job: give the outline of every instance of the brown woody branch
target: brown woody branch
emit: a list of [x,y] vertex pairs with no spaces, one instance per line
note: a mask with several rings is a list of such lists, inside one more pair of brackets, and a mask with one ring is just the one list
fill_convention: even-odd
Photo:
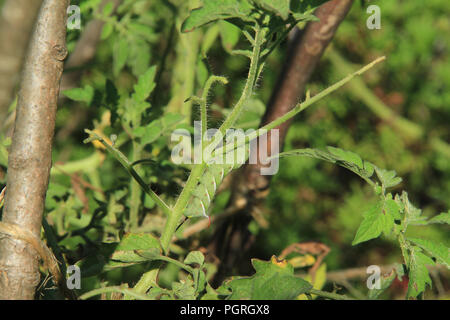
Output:
[[[63,61],[66,57],[67,51],[65,46],[67,10],[70,0],[45,0],[40,10],[32,36],[26,58],[19,91],[15,123],[8,163],[7,187],[3,217],[3,222],[10,225],[16,225],[36,238],[40,237],[42,218],[51,165],[51,151],[60,82],[63,68]],[[9,236],[1,235],[0,242],[0,299],[33,299],[36,287],[39,281],[38,254],[28,242]]]

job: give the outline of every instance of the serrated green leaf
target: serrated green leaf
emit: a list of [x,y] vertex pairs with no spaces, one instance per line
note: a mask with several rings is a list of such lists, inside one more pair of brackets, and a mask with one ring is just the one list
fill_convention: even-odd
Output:
[[121,250],[125,251],[134,250],[144,250],[154,248],[158,248],[160,247],[158,239],[152,235],[147,233],[127,233],[122,239],[116,248],[116,250]]
[[375,170],[379,179],[382,184],[386,189],[389,188],[393,187],[399,184],[402,180],[400,177],[396,177],[396,172],[392,170],[393,171],[390,171],[382,169],[375,167]]
[[327,147],[327,150],[325,151],[318,149],[313,149],[309,148],[292,150],[290,151],[281,153],[277,156],[281,157],[292,156],[305,156],[314,158],[330,162],[344,167],[365,179],[370,178],[373,174],[375,166],[369,162],[362,160],[359,155],[352,152],[332,147]]
[[435,264],[433,260],[429,257],[421,252],[421,250],[419,247],[413,246],[410,251],[410,256],[408,270],[409,268],[409,279],[407,295],[408,298],[415,298],[421,293],[425,291],[427,284],[431,287],[432,283],[427,266],[431,266]]
[[393,219],[400,220],[401,218],[400,209],[401,209],[397,202],[396,201],[392,199],[387,199],[384,204],[384,208],[385,212],[393,217]]
[[232,289],[232,293],[228,299],[252,299],[281,300],[294,299],[301,294],[309,291],[313,287],[310,283],[294,275],[294,268],[285,261],[280,262],[274,257],[269,261],[264,261],[253,259],[252,262],[256,272],[252,277],[245,277],[235,278],[228,282],[226,286]]
[[330,0],[291,0],[291,4],[290,7],[293,12],[300,13],[305,13],[314,11],[317,7]]
[[153,121],[146,127],[138,127],[133,130],[133,134],[141,139],[141,142],[144,146],[153,142],[166,132],[182,121],[184,118],[182,115],[170,113],[168,113],[161,118]]
[[319,21],[320,21],[316,16],[311,13],[304,13],[306,14],[300,13],[293,13],[293,16],[295,20],[303,22],[307,22],[314,21],[312,22]]
[[112,260],[129,263],[130,262],[137,263],[150,260],[153,260],[155,256],[159,255],[161,251],[159,240],[150,234],[146,233],[135,234],[131,233],[124,236],[124,237],[117,246],[115,251],[111,256]]
[[167,113],[160,119],[165,130],[170,129],[170,127],[171,127],[178,124],[179,123],[184,119],[184,116],[180,114],[172,113]]
[[211,287],[207,282],[206,285],[206,292],[201,298],[201,300],[219,300],[219,292],[218,292]]
[[140,39],[132,42],[130,45],[129,59],[127,60],[127,64],[131,69],[133,74],[138,77],[145,73],[148,69],[150,64],[151,56],[151,51],[152,53],[151,47],[148,42],[142,39]]
[[433,223],[450,224],[450,210],[447,212],[443,212],[436,216],[432,218],[428,221],[429,224]]
[[189,15],[183,23],[181,29],[182,32],[189,32],[208,23],[218,20],[222,20],[235,18],[248,22],[252,7],[247,0],[207,0],[202,7],[192,10]]
[[195,289],[193,280],[189,277],[185,280],[181,280],[180,282],[174,282],[172,285],[172,289],[175,295],[181,300],[195,300],[196,298],[196,291]]
[[[400,200],[403,205],[403,210],[406,217],[405,225],[403,226],[403,230],[404,232],[409,224],[422,225],[426,224],[426,217],[422,217],[422,211],[419,209],[413,206],[409,200],[408,195],[405,191],[403,191]],[[397,201],[399,204],[398,197],[396,197]]]
[[363,163],[361,157],[355,153],[341,149],[329,146],[328,148],[327,146],[327,151],[335,157],[335,159],[352,163],[361,168],[363,167]]
[[424,239],[413,238],[409,238],[407,239],[411,241],[426,251],[440,263],[444,264],[448,268],[450,268],[450,264],[449,249],[448,247],[441,243],[437,243],[430,240]]
[[158,264],[155,264],[151,270],[145,272],[137,283],[133,289],[137,292],[143,294],[144,294],[151,288],[158,288],[158,284],[157,282],[158,276],[160,269]]
[[137,36],[141,37],[148,41],[153,41],[159,37],[156,35],[154,29],[149,26],[141,23],[133,22],[129,22],[131,23],[127,23],[127,29],[128,27],[130,33]]
[[134,93],[132,96],[133,100],[137,102],[142,102],[146,100],[149,96],[155,87],[156,85],[154,81],[154,80],[156,73],[156,66],[153,66],[147,70],[144,74],[139,77],[138,82],[134,87]]
[[154,141],[160,137],[163,131],[163,127],[161,123],[162,122],[157,120],[152,122],[145,128],[145,132],[141,139],[142,144],[144,145],[152,143]]
[[199,251],[191,251],[187,256],[184,261],[184,263],[188,265],[197,264],[200,266],[202,266],[204,262],[204,254]]
[[354,239],[351,245],[354,245],[376,238],[380,236],[383,231],[390,230],[393,226],[393,219],[390,215],[383,213],[383,202],[378,202],[368,210],[364,215],[363,221],[359,227]]
[[[9,155],[8,150],[7,148],[11,141],[11,137],[10,139],[9,137],[2,140],[0,144],[0,165],[7,167],[8,165],[8,157]],[[47,195],[46,200],[46,202],[49,197]]]

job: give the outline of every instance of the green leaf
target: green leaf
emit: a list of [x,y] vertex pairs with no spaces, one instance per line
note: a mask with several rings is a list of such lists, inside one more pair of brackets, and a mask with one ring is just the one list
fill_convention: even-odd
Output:
[[196,292],[197,294],[201,292],[205,289],[207,283],[206,279],[206,275],[204,271],[202,269],[198,268],[193,270],[193,275]]
[[421,250],[419,247],[413,246],[410,251],[409,274],[409,279],[407,295],[408,298],[414,298],[416,297],[425,290],[428,284],[431,288],[432,283],[427,266],[427,264],[431,266],[435,264],[433,260],[429,257],[421,252]]
[[321,5],[330,0],[291,0],[291,3],[290,8],[292,12],[298,15],[305,15],[303,16],[311,15],[314,10]]
[[382,184],[386,189],[397,185],[403,180],[399,177],[396,177],[396,172],[392,170],[393,171],[390,171],[382,169],[375,167],[375,170],[379,179]]
[[190,265],[197,264],[200,266],[202,266],[204,262],[204,256],[202,252],[198,251],[191,251],[187,256],[184,261],[185,264]]
[[117,77],[125,65],[128,57],[129,51],[129,46],[128,41],[126,37],[119,37],[116,41],[114,45],[113,60],[113,74]]
[[130,45],[129,51],[129,59],[127,60],[127,64],[131,69],[133,74],[138,77],[140,76],[148,70],[151,58],[151,54],[152,50],[148,42],[142,39],[133,41]]
[[238,299],[244,299],[283,300],[294,299],[299,295],[308,291],[313,287],[310,283],[294,275],[294,270],[292,266],[285,261],[279,262],[274,255],[270,261],[264,261],[253,259],[252,262],[256,272],[252,277],[242,277],[233,279],[226,284],[227,287],[231,288],[232,292],[229,299],[233,300]]
[[72,100],[86,103],[89,105],[91,102],[94,96],[94,89],[91,85],[87,85],[83,88],[76,88],[65,90],[62,92],[64,95]]
[[199,85],[199,86],[203,87],[207,81],[209,72],[207,66],[203,60],[199,58],[197,64],[196,73],[197,77],[197,81]]
[[329,146],[328,148],[327,146],[327,151],[334,156],[335,159],[355,164],[357,167],[361,168],[363,167],[363,163],[361,157],[355,153],[341,149]]
[[429,224],[436,223],[446,224],[450,224],[450,210],[447,212],[443,212],[436,216],[432,218],[428,221]]
[[219,25],[220,29],[219,29],[223,48],[229,52],[231,52],[238,42],[240,38],[241,32],[239,28],[232,24],[226,21],[219,21],[218,25]]
[[101,40],[105,40],[112,34],[114,30],[114,27],[113,23],[106,23],[103,27],[101,34]]
[[134,35],[144,39],[148,41],[154,41],[158,39],[158,37],[152,27],[149,26],[141,23],[133,22],[131,22],[127,24],[127,28],[128,28],[130,33]]
[[412,205],[408,198],[408,195],[404,190],[400,198],[396,196],[396,199],[397,203],[402,203],[403,205],[403,209],[406,216],[406,219],[405,224],[403,227],[403,231],[405,231],[408,225],[411,224],[418,225],[422,225],[426,224],[426,217],[422,217],[422,211]]
[[449,249],[448,247],[441,243],[438,243],[425,239],[409,238],[407,239],[411,241],[426,251],[440,263],[444,264],[448,268],[450,268],[450,264]]
[[387,199],[384,204],[384,208],[385,212],[393,217],[393,219],[399,220],[401,219],[400,208],[400,207],[395,200],[391,199]]
[[159,248],[159,240],[155,237],[150,234],[146,233],[127,233],[122,239],[116,248],[116,250],[128,251],[135,250],[144,250],[152,248]]
[[281,16],[284,20],[287,20],[289,16],[290,12],[290,4],[291,0],[254,0],[254,1],[265,9],[276,14],[277,15]]
[[103,8],[103,9],[102,13],[104,17],[107,17],[111,15],[114,9],[114,3],[112,2],[108,2]]
[[175,295],[181,300],[195,300],[196,298],[196,291],[195,289],[193,280],[189,277],[185,280],[181,280],[180,282],[174,282],[172,285],[172,289]]
[[219,293],[215,290],[207,283],[206,284],[206,292],[201,298],[201,300],[219,300]]
[[[2,140],[0,144],[0,165],[7,167],[8,165],[8,151],[7,147],[11,144],[11,140],[12,141],[10,137],[4,138],[2,136]],[[46,202],[49,197],[47,195],[46,200]],[[51,183],[50,186],[52,185]]]
[[149,126],[145,128],[145,132],[141,139],[142,144],[144,145],[152,143],[154,141],[160,137],[163,131],[163,127],[160,121],[156,120],[158,121],[153,121]]
[[364,215],[363,221],[359,227],[354,239],[351,245],[354,245],[376,238],[380,236],[383,231],[390,230],[393,226],[393,218],[389,215],[383,212],[383,202],[378,202],[368,210]]
[[178,124],[182,121],[183,121],[184,117],[183,115],[174,113],[167,113],[161,118],[160,119],[164,128],[164,130],[171,129],[171,127],[172,127]]
[[133,100],[137,102],[142,102],[146,100],[150,95],[156,85],[154,81],[154,80],[156,73],[156,66],[151,66],[145,73],[139,77],[138,82],[134,87],[134,93],[132,96]]
[[218,20],[222,20],[234,18],[237,18],[243,21],[248,21],[252,8],[251,4],[246,0],[207,0],[202,7],[192,10],[187,18],[183,23],[181,27],[181,32],[189,32],[208,23]]
[[141,138],[141,142],[144,146],[153,142],[166,132],[167,132],[176,125],[181,122],[184,118],[183,116],[178,114],[168,113],[161,118],[153,121],[146,127],[138,127],[133,130],[133,134],[140,138]]
[[373,174],[375,166],[367,161],[363,161],[360,156],[352,152],[343,150],[338,148],[331,147],[327,147],[327,150],[325,151],[318,149],[311,149],[309,148],[292,150],[287,152],[283,152],[276,156],[282,157],[291,156],[305,156],[314,158],[330,162],[341,166],[353,172],[369,182],[371,181],[369,179]]
[[161,250],[159,240],[153,236],[147,233],[143,233],[137,234],[130,233],[130,234],[125,235],[116,248],[114,252],[111,257],[112,260],[123,262],[131,262],[136,263],[151,260],[156,256],[160,254]]

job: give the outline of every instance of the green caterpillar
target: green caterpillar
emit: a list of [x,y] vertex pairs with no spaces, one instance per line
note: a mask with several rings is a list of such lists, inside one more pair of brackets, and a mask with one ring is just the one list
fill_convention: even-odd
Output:
[[195,189],[184,211],[184,215],[188,218],[197,217],[201,217],[210,218],[207,214],[210,205],[214,197],[218,187],[226,176],[234,169],[238,168],[243,165],[239,163],[237,164],[212,164],[208,165],[203,175]]

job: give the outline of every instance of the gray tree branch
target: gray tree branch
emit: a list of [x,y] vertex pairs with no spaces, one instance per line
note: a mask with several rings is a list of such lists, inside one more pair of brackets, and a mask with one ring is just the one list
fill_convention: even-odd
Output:
[[[68,0],[44,0],[37,19],[26,57],[20,85],[14,130],[8,164],[7,188],[3,216],[3,222],[15,225],[38,238],[40,237],[42,218],[51,165],[51,151],[60,82],[63,69],[63,61],[67,54],[65,43]],[[28,243],[8,236],[0,235],[0,294],[0,299],[33,299],[36,287],[39,281],[38,254]]]

